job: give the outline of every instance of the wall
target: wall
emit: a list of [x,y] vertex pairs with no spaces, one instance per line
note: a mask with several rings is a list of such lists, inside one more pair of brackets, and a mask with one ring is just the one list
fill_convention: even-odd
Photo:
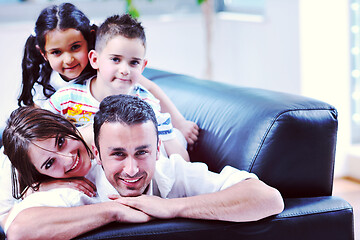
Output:
[[344,175],[352,175],[351,171],[356,171],[360,166],[349,168],[348,161],[348,155],[351,150],[351,135],[350,123],[351,119],[350,104],[350,86],[349,26],[349,15],[350,9],[348,0],[331,0],[333,1],[319,0],[315,1],[309,0],[301,0],[299,5],[300,19],[301,85],[301,94],[307,96],[315,98],[329,103],[337,108],[339,116],[339,121],[338,140],[335,167],[335,175],[339,176]]
[[[350,146],[350,117],[349,96],[350,86],[349,77],[348,2],[343,0],[326,1],[322,0],[267,0],[266,13],[263,17],[250,16],[230,17],[222,15],[217,15],[214,22],[215,28],[212,54],[213,58],[213,80],[238,85],[262,88],[303,95],[319,99],[333,104],[339,110],[339,129],[336,166],[336,175],[340,176],[348,174],[347,153]],[[146,29],[148,44],[147,57],[150,61],[148,66],[204,78],[205,64],[205,35],[202,15],[197,14],[166,16],[142,16],[141,20]],[[5,87],[0,88],[1,103],[0,123],[4,122],[11,110],[15,108],[21,77],[20,65],[23,46],[26,38],[32,30],[35,19],[44,5],[37,5],[22,14],[13,9],[0,7],[0,53],[0,83]],[[110,0],[103,3],[95,0],[90,3],[79,2],[75,4],[97,23],[101,22],[105,16],[122,12],[123,6],[119,2]]]

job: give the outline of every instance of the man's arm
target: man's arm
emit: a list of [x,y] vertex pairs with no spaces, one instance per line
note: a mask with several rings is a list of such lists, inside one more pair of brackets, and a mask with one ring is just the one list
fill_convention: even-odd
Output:
[[158,197],[143,195],[139,197],[130,197],[124,198],[112,196],[112,199],[118,198],[117,201],[125,205],[142,211],[154,217],[167,219],[177,217],[199,219],[218,220],[240,222],[255,221],[279,213],[283,211],[284,205],[281,195],[277,190],[256,179],[249,179],[240,182],[228,188],[218,192],[190,197],[169,199],[163,199]]
[[34,207],[26,209],[19,213],[9,227],[6,234],[8,240],[17,239],[70,239],[89,231],[97,228],[114,221],[123,222],[141,223],[149,221],[152,218],[142,212],[130,208],[112,201],[108,202],[95,204],[76,207]]

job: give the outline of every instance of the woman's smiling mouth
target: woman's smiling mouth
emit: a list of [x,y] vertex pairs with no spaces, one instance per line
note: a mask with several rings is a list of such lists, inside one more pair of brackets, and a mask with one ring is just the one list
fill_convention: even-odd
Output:
[[78,165],[80,161],[80,158],[79,151],[78,151],[73,163],[72,167],[65,173],[67,173],[75,169]]

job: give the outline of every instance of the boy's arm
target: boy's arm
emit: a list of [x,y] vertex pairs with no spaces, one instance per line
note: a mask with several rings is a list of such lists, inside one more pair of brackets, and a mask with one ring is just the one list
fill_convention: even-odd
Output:
[[169,157],[172,154],[179,154],[185,161],[189,162],[191,160],[187,151],[176,138],[173,139],[165,141],[162,142],[164,146],[166,152]]
[[156,98],[160,100],[160,104],[162,112],[166,112],[170,113],[174,127],[180,130],[184,136],[190,146],[198,139],[199,129],[196,123],[186,120],[173,103],[170,99],[157,84],[152,81],[141,75],[138,82],[151,92]]

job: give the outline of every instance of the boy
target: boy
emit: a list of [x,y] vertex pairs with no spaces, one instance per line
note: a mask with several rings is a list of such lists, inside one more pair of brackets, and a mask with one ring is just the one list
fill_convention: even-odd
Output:
[[156,113],[160,137],[163,143],[163,153],[169,156],[174,153],[178,153],[187,161],[189,161],[189,156],[184,146],[180,143],[172,126],[169,113],[160,113],[160,102],[146,89],[137,83],[148,61],[144,59],[146,48],[146,40],[144,29],[139,22],[127,14],[121,16],[117,15],[107,18],[97,31],[95,50],[89,51],[89,57],[92,67],[97,70],[97,76],[87,81],[86,85],[81,85],[73,84],[65,88],[58,90],[48,101],[45,108],[53,112],[63,115],[77,126],[88,142],[92,142],[93,136],[91,124],[87,123],[93,123],[93,116],[98,110],[99,104],[106,96],[121,94],[127,94],[136,96],[149,103]]

